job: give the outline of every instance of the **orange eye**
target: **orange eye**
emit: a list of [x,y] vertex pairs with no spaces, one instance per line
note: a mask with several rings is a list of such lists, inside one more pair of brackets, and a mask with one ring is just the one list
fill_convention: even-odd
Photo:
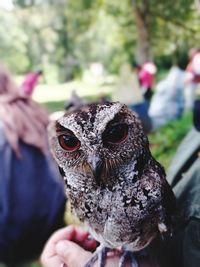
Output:
[[73,152],[79,149],[81,144],[79,140],[74,136],[73,135],[65,134],[67,135],[62,135],[58,137],[58,140],[61,147],[65,150],[69,152]]
[[126,124],[120,124],[110,127],[104,132],[103,137],[104,142],[108,143],[117,144],[118,144],[122,142],[127,138],[128,134],[128,125]]

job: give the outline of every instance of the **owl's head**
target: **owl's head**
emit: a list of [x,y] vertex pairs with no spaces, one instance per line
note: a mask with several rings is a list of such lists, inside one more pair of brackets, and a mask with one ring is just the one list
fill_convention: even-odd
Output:
[[145,156],[149,153],[147,136],[146,138],[140,121],[135,113],[126,106],[118,102],[108,102],[102,104],[98,103],[94,103],[82,106],[77,109],[67,113],[59,119],[51,126],[49,138],[52,152],[68,183],[72,182],[77,183],[87,179],[87,183],[92,183],[97,185],[102,185],[109,181],[117,179],[118,174],[123,172],[129,165],[132,171],[141,165],[141,158],[144,163]]

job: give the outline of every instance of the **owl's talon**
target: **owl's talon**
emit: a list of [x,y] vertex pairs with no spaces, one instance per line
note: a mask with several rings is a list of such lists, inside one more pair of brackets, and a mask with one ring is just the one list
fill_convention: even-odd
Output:
[[139,267],[138,261],[137,260],[133,252],[131,255],[131,267]]
[[98,267],[104,267],[106,263],[107,253],[109,249],[109,248],[104,247],[102,248],[97,249],[89,260],[84,266],[85,267],[92,267],[94,263],[98,260]]
[[98,257],[99,261],[99,265],[98,263],[99,267],[104,267],[106,262],[107,254],[107,253],[109,249],[105,247],[105,248],[102,249],[98,256],[100,257]]
[[134,253],[130,251],[123,251],[123,255],[122,253],[119,263],[119,267],[124,267],[127,261],[130,262],[131,266],[132,267],[139,267],[137,260]]

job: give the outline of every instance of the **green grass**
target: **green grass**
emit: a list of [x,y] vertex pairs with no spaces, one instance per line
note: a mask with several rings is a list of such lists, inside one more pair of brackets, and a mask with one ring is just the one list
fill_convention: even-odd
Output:
[[52,113],[58,111],[63,110],[65,101],[64,100],[60,101],[50,101],[42,104],[48,109],[49,113]]
[[[58,111],[63,110],[66,99],[58,101],[49,101],[42,103],[48,110],[49,112],[50,113]],[[94,101],[98,99],[98,95],[93,95],[91,96],[84,96],[84,99],[88,101]],[[110,93],[106,93],[105,95],[109,98],[110,98]]]
[[111,94],[115,86],[116,81],[116,77],[109,76],[102,80],[92,79],[94,80],[87,80],[87,79],[80,81],[77,80],[69,82],[62,84],[57,84],[53,85],[42,84],[38,85],[34,91],[33,98],[40,103],[55,102],[65,101],[65,100],[70,98],[71,92],[75,89],[80,97],[85,97],[94,98],[102,94]]
[[192,114],[190,113],[185,113],[182,118],[178,120],[175,120],[171,122],[165,126],[149,134],[150,149],[154,157],[167,169],[176,151],[179,144],[191,127],[192,123]]
[[3,264],[0,263],[0,267],[41,267],[41,264],[37,261],[33,262],[24,264],[11,264],[7,265]]

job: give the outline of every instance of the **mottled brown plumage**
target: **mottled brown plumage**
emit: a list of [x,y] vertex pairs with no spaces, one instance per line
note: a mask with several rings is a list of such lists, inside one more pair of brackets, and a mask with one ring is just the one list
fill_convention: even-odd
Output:
[[152,156],[149,149],[149,143],[137,115],[130,110],[123,104],[116,102],[115,103],[93,104],[86,105],[67,113],[52,126],[50,132],[50,143],[53,154],[63,174],[66,185],[66,191],[73,208],[79,219],[87,224],[92,235],[104,246],[110,248],[124,247],[122,249],[133,251],[139,251],[147,246],[155,238],[157,234],[166,232],[171,229],[171,217],[174,207],[174,196],[171,189],[166,180],[164,170],[161,166]]

